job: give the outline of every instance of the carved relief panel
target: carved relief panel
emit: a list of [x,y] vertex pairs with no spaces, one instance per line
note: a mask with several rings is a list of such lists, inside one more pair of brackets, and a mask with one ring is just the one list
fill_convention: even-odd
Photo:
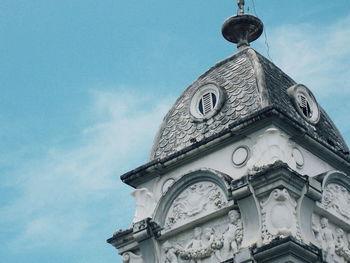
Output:
[[217,185],[211,182],[207,181],[199,182],[193,184],[188,187],[177,196],[171,205],[166,216],[164,227],[165,230],[169,230],[178,226],[180,226],[187,222],[192,221],[208,214],[220,209],[226,205],[227,201],[226,196],[222,189]]
[[335,183],[331,183],[327,185],[323,191],[322,204],[323,207],[329,211],[330,211],[336,214],[342,218],[348,221],[350,221],[350,192],[343,186]]
[[318,246],[322,249],[322,254],[324,262],[332,263],[334,262],[339,263],[343,263],[350,262],[350,232],[346,232],[340,227],[332,223],[330,223],[327,217],[321,216],[314,214],[313,219],[312,226],[312,230],[315,236],[316,241]]
[[231,210],[222,218],[217,219],[196,227],[192,230],[186,231],[163,242],[161,246],[161,263],[208,263],[218,263],[233,257],[235,253],[239,250],[243,237],[243,229],[240,214],[237,210]]

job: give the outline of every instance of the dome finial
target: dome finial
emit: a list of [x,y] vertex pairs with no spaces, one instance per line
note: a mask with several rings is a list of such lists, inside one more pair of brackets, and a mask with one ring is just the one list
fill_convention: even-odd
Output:
[[238,4],[237,2],[239,10],[239,14],[242,15],[244,14],[244,9],[245,1],[243,0],[238,0]]
[[252,15],[246,14],[245,15],[244,10],[245,0],[237,0],[238,10],[238,15],[229,17],[224,23],[222,27],[222,33],[225,39],[230,42],[237,44],[237,48],[241,49],[250,45],[250,43],[259,38],[263,31],[263,25],[262,21],[258,18]]

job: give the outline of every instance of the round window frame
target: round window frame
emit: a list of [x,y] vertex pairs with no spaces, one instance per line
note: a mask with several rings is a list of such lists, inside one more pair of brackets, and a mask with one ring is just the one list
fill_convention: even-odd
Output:
[[[288,94],[291,98],[293,102],[294,106],[301,117],[307,121],[312,124],[317,124],[320,118],[320,111],[319,106],[314,96],[310,90],[304,85],[300,84],[296,84],[289,88],[288,88],[287,92]],[[306,117],[299,104],[298,97],[300,95],[304,96],[307,101],[309,104],[311,111],[311,117]]]
[[[246,145],[240,145],[236,147],[235,147],[231,155],[231,161],[234,167],[240,168],[241,167],[245,166],[249,160],[251,156],[251,152],[250,148]],[[237,165],[234,161],[234,157],[235,153],[240,149],[245,149],[247,154],[246,158],[245,159],[242,163],[238,164]]]
[[[226,94],[224,90],[216,84],[214,83],[206,83],[197,89],[192,97],[189,107],[189,111],[191,116],[193,120],[199,122],[207,120],[211,118],[217,114],[223,105],[226,99]],[[204,94],[208,93],[209,92],[213,93],[216,97],[216,104],[210,112],[206,114],[202,114],[199,109],[199,104],[201,99]]]

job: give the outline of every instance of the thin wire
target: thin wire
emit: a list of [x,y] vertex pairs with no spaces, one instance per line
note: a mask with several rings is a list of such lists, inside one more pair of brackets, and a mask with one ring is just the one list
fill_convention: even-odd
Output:
[[[272,59],[270,55],[270,47],[268,42],[266,26],[264,26],[264,28],[263,33],[264,31],[265,45],[266,45],[268,58],[272,61]],[[256,1],[252,0],[252,3],[255,16],[258,17],[255,6],[255,2]]]

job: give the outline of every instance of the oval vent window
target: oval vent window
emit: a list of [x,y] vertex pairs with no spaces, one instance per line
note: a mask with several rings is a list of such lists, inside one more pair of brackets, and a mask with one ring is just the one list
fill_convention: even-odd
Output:
[[289,95],[292,99],[294,103],[295,107],[301,116],[309,122],[313,124],[315,124],[319,121],[320,115],[320,113],[318,105],[313,95],[309,89],[305,86],[301,84],[297,84],[289,88],[287,91]]
[[224,94],[223,90],[214,84],[210,83],[202,86],[195,92],[191,101],[190,108],[190,113],[195,119],[200,120],[208,119],[215,115],[221,107],[224,101]]

